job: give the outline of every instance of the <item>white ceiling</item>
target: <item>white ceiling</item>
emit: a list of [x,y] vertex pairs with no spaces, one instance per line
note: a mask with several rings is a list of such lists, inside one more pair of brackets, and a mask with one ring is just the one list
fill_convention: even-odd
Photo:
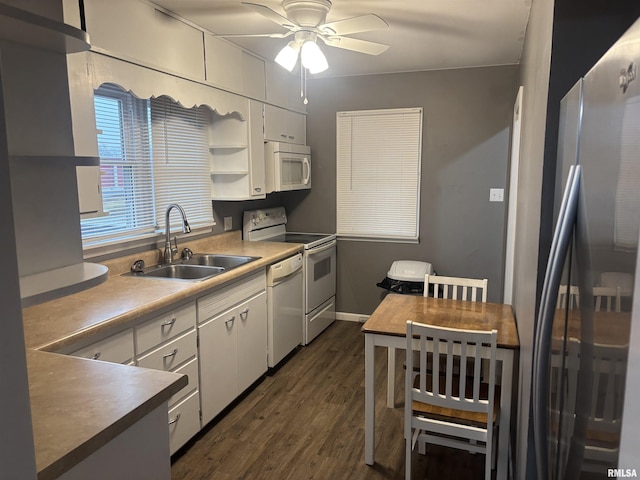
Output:
[[[520,60],[532,0],[335,0],[327,17],[328,22],[374,12],[388,22],[390,28],[351,35],[353,37],[387,44],[391,47],[378,57],[320,45],[327,57],[330,67],[322,76],[335,76],[517,64]],[[242,0],[152,0],[157,4],[216,34],[284,33],[286,30],[242,4]],[[272,59],[290,39],[258,38],[233,38],[229,40],[262,57]],[[249,0],[269,7],[285,16],[280,0]]]

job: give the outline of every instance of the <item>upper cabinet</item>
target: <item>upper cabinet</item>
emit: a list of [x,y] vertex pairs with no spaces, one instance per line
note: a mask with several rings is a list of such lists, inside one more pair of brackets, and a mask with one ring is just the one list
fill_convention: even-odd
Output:
[[242,67],[243,57],[243,53],[241,49],[209,34],[204,34],[206,81],[226,89],[237,91],[244,91],[243,84],[243,72]]
[[252,98],[259,100],[265,100],[265,62],[262,60],[246,52],[242,52],[242,64],[243,80],[244,94]]
[[272,62],[267,62],[265,65],[266,102],[286,108],[302,112],[306,111],[301,94],[301,80],[299,76],[290,73],[277,64]]
[[124,0],[84,0],[87,31],[90,35],[93,48],[103,49],[111,53],[116,53],[123,58],[134,59],[189,78],[205,80],[204,51],[203,32],[155,8],[151,4],[138,1]]
[[283,142],[304,145],[306,144],[306,115],[270,105],[265,105],[264,110],[264,140]]

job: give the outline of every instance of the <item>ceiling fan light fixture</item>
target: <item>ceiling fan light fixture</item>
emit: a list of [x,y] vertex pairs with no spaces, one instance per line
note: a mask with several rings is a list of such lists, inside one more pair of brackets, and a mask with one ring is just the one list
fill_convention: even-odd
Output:
[[301,57],[302,65],[309,70],[312,75],[327,70],[328,66],[327,59],[317,44],[313,40],[309,40],[304,42],[301,49]]
[[275,58],[275,62],[277,63],[290,72],[292,72],[297,62],[298,56],[300,50],[300,46],[294,40],[283,47]]

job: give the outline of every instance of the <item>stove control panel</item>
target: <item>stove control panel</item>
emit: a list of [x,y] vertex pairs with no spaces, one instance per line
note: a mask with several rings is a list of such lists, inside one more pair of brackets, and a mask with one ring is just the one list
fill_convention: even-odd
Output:
[[250,232],[280,225],[284,226],[287,222],[286,212],[284,207],[273,207],[271,208],[247,211],[244,212],[243,225],[243,231],[245,239]]

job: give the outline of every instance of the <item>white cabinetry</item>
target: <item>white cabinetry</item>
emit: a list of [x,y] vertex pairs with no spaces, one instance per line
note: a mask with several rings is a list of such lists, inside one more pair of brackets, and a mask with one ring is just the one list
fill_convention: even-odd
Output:
[[212,182],[212,198],[216,200],[242,200],[265,197],[265,177],[264,154],[262,146],[261,130],[262,108],[259,102],[247,100],[249,104],[249,119],[244,118],[237,112],[230,113],[222,116],[213,111],[210,130],[210,170]]
[[188,440],[200,430],[200,410],[198,388],[198,364],[195,301],[140,324],[135,327],[135,340],[138,366],[188,375],[189,383],[168,401],[169,412],[170,452],[174,453]]
[[164,71],[175,72],[185,77],[205,80],[203,32],[157,9],[149,2],[126,0],[84,0],[86,24],[93,48],[105,49],[112,54],[117,54],[123,58],[135,59],[151,66],[161,67]]
[[265,67],[265,80],[266,98],[267,102],[287,108],[299,111],[306,111],[306,107],[303,102],[303,98],[301,95],[301,80],[299,76],[290,73],[285,70],[278,64],[271,62],[266,62]]
[[264,139],[274,141],[291,143],[304,145],[306,142],[306,115],[294,112],[270,105],[265,105],[264,110]]
[[243,51],[242,58],[243,84],[244,90],[244,94],[251,98],[254,98],[258,100],[265,100],[265,63],[263,60]]
[[266,281],[264,271],[246,279],[223,288],[198,300],[198,322],[200,373],[200,389],[203,426],[209,422],[239,395],[267,371],[267,336]]
[[134,344],[133,329],[128,329],[91,344],[87,346],[71,352],[70,354],[74,356],[115,363],[128,364],[132,363],[134,358]]
[[206,78],[207,82],[231,90],[241,92],[244,90],[243,85],[243,72],[242,63],[243,53],[240,48],[215,37],[213,35],[205,33],[204,37],[205,59]]

